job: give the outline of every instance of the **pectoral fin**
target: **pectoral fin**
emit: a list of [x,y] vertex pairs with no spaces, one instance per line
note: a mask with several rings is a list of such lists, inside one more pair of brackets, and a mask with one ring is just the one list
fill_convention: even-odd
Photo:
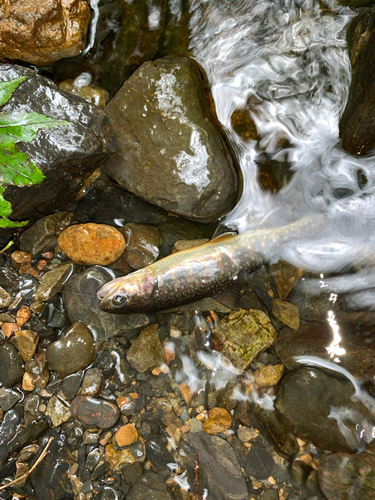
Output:
[[241,291],[241,283],[237,282],[236,283],[218,293],[213,296],[213,298],[225,306],[231,309],[236,311],[240,310],[239,302]]

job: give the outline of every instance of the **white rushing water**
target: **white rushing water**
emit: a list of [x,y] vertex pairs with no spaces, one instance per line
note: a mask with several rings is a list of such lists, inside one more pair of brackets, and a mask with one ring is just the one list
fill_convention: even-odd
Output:
[[[338,129],[339,119],[347,102],[351,71],[346,42],[346,28],[355,13],[331,0],[319,3],[315,0],[193,0],[191,4],[191,38],[190,45],[193,55],[206,71],[212,91],[218,117],[228,136],[243,174],[244,184],[242,196],[234,210],[227,216],[225,223],[242,231],[256,227],[268,213],[277,208],[266,225],[277,225],[299,218],[317,206],[327,215],[327,229],[321,237],[312,241],[292,242],[280,256],[306,269],[321,272],[340,272],[353,263],[371,265],[373,261],[375,210],[373,157],[359,158],[351,156],[341,148]],[[353,278],[353,275],[326,282],[327,288],[337,292],[355,289],[352,304],[375,308],[374,271],[368,266]],[[288,184],[277,194],[263,191],[257,181],[257,159],[265,153],[270,160],[287,161],[294,174]],[[231,127],[231,117],[234,110],[249,109],[261,138],[260,142],[243,140]],[[359,180],[364,174],[367,179],[366,185],[360,185]],[[289,145],[280,148],[280,141]]]

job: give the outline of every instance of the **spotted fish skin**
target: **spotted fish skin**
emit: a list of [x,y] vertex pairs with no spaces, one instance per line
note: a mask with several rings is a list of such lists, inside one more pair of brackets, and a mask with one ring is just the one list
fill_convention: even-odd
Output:
[[324,218],[320,215],[315,215],[283,227],[251,231],[236,235],[224,235],[202,245],[170,255],[138,271],[111,281],[98,290],[98,297],[101,301],[99,306],[103,311],[122,314],[127,313],[154,312],[186,304],[215,294],[232,285],[242,273],[254,270],[272,254],[272,250],[291,240],[313,235],[320,231],[324,224]]

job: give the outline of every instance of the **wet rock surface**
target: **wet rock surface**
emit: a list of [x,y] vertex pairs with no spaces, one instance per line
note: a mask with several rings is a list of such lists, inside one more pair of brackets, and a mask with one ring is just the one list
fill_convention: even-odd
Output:
[[158,328],[157,324],[153,324],[143,330],[128,350],[127,355],[127,359],[132,367],[141,373],[143,373],[158,366],[164,362],[164,351],[160,342]]
[[47,349],[47,358],[49,366],[54,370],[57,371],[62,378],[86,367],[91,363],[94,355],[94,343],[91,334],[82,322],[75,322],[64,333],[60,339],[50,344]]
[[17,350],[13,345],[9,344],[4,345],[0,346],[0,381],[4,387],[11,387],[21,380],[23,373],[23,364],[22,359]]
[[[85,47],[87,34],[90,18],[90,10],[87,1],[71,0],[65,1],[59,0],[31,3],[26,0],[19,0],[15,2],[5,3],[1,6],[0,25],[0,58],[25,61],[38,66],[47,65],[65,57],[73,57],[80,53]],[[39,16],[34,16],[36,8]]]
[[172,500],[172,496],[167,487],[163,479],[159,475],[154,472],[149,471],[143,476],[135,483],[127,497],[128,499],[133,500],[141,500],[146,496],[155,500]]
[[71,402],[71,409],[72,415],[82,423],[88,427],[98,427],[102,429],[110,428],[117,422],[120,413],[117,406],[105,400],[88,396],[78,396]]
[[[232,162],[223,140],[211,120],[205,95],[202,77],[196,63],[186,58],[166,58],[145,64],[130,77],[106,108],[119,142],[119,149],[117,154],[107,162],[104,168],[120,185],[146,200],[167,210],[188,218],[204,222],[214,221],[230,209],[237,189],[237,182]],[[163,169],[159,169],[159,164],[163,164]],[[147,167],[147,177],[143,174]]]
[[191,433],[184,436],[183,441],[184,449],[186,456],[182,459],[183,465],[187,468],[190,481],[190,484],[194,484],[193,473],[193,464],[195,460],[195,455],[198,450],[199,455],[200,471],[200,480],[201,488],[206,488],[214,500],[220,500],[229,499],[244,500],[248,499],[246,483],[240,470],[238,462],[233,450],[227,442],[220,437],[207,435],[206,433]]
[[372,48],[375,42],[375,8],[366,9],[353,19],[349,28],[347,37],[352,68],[352,80],[348,102],[340,121],[340,137],[345,150],[354,155],[364,155],[375,147],[375,127],[374,123],[375,111],[374,101],[375,97],[375,72],[374,68],[375,58]]
[[292,372],[285,376],[281,382],[275,403],[277,418],[291,431],[304,440],[313,442],[317,446],[325,450],[338,451],[356,451],[363,448],[361,431],[357,431],[368,414],[368,410],[353,398],[355,391],[353,384],[346,378],[341,378],[333,373],[329,374],[314,367],[309,368],[303,367]]
[[[68,121],[69,125],[38,131],[36,138],[29,143],[17,142],[17,148],[35,162],[46,178],[40,185],[24,186],[6,186],[3,197],[11,202],[13,209],[12,216],[14,220],[29,218],[37,218],[58,208],[75,197],[82,187],[86,178],[107,159],[116,146],[116,141],[106,115],[103,111],[72,95],[62,92],[49,80],[38,75],[29,69],[14,65],[1,64],[1,82],[25,76],[27,77],[14,92],[9,101],[3,106],[2,111],[10,113],[23,112],[29,113],[36,112],[55,119]],[[54,147],[57,142],[59,147]]]

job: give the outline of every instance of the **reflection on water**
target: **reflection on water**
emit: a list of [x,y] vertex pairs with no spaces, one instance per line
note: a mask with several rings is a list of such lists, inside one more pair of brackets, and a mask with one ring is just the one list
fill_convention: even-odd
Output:
[[[328,215],[326,232],[312,242],[293,242],[283,249],[282,258],[309,270],[328,273],[341,271],[354,263],[362,266],[353,281],[353,275],[326,280],[326,287],[334,292],[353,290],[353,305],[371,306],[374,302],[375,272],[367,266],[372,263],[375,232],[374,176],[371,170],[373,157],[355,158],[341,149],[338,131],[338,122],[346,103],[350,81],[350,65],[345,38],[346,28],[354,13],[330,0],[324,4],[314,0],[296,1],[193,0],[191,4],[191,37],[190,48],[194,56],[206,71],[210,82],[218,118],[226,131],[243,173],[244,183],[242,196],[237,206],[227,217],[225,223],[242,231],[256,227],[267,214],[279,207],[265,225],[278,225],[297,218],[317,206]],[[278,193],[262,190],[257,178],[258,167],[266,157],[274,166],[282,164],[293,174],[291,180]],[[233,117],[240,109],[256,127],[255,134],[241,135],[235,132]]]

